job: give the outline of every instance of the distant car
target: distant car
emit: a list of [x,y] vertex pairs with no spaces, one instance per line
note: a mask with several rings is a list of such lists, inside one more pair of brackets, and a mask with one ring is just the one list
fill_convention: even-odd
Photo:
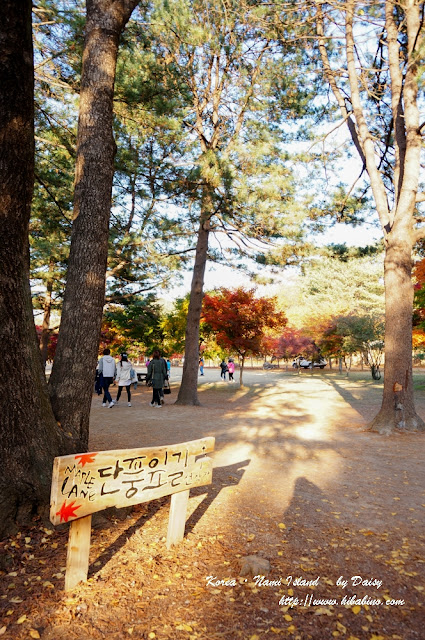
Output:
[[302,368],[307,369],[318,368],[323,369],[327,365],[327,361],[323,358],[321,358],[317,361],[313,361],[305,359],[305,358],[301,356],[293,360],[292,366],[295,368]]
[[278,365],[273,363],[265,362],[263,364],[263,369],[277,369],[278,367]]

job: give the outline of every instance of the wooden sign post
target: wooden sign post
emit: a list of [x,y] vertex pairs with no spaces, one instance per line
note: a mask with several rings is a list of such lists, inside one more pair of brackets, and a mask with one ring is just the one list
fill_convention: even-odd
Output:
[[54,460],[51,494],[50,520],[55,525],[65,522],[70,522],[65,583],[65,590],[71,590],[78,582],[87,580],[91,530],[91,514],[113,506],[120,508],[153,500],[171,494],[170,513],[166,544],[168,548],[182,540],[184,535],[185,521],[190,488],[210,484],[212,480],[212,460],[204,455],[214,450],[214,437],[202,439],[174,445],[141,449],[105,451],[71,455],[59,457]]

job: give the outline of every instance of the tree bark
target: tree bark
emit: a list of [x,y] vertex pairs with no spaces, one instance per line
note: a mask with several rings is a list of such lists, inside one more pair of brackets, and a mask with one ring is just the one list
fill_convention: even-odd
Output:
[[[345,37],[347,69],[350,87],[349,96],[342,101],[342,95],[337,86],[337,75],[330,67],[324,36],[324,23],[321,5],[317,5],[317,25],[318,41],[325,75],[340,106],[341,113],[346,119],[345,99],[350,99],[355,120],[355,128],[349,128],[353,141],[366,167],[374,199],[384,236],[386,251],[384,270],[386,304],[385,327],[385,370],[382,408],[369,427],[374,431],[387,434],[396,429],[424,431],[425,425],[414,409],[412,374],[412,331],[413,291],[411,279],[412,263],[412,250],[416,237],[414,214],[419,181],[421,145],[421,133],[419,123],[418,92],[418,65],[423,38],[421,30],[420,3],[411,2],[401,5],[392,0],[385,0],[385,24],[390,80],[388,87],[391,94],[392,117],[394,125],[394,147],[395,159],[393,167],[394,203],[390,211],[388,193],[380,171],[380,161],[375,148],[374,138],[368,125],[361,99],[361,87],[365,77],[358,72],[359,53],[356,49],[354,22],[356,5],[355,0],[347,0],[342,9],[345,13]],[[394,19],[396,5],[403,12],[407,35],[407,55],[401,55],[398,28]]]
[[198,378],[199,346],[199,327],[202,308],[204,277],[208,251],[208,244],[210,228],[210,218],[209,214],[204,214],[201,219],[197,242],[194,267],[191,288],[185,336],[185,356],[182,377],[182,381],[176,402],[176,404],[183,405],[200,405],[197,392]]
[[425,424],[415,411],[412,372],[412,330],[413,288],[411,274],[412,267],[410,229],[396,228],[387,236],[388,242],[386,249],[384,278],[386,307],[384,389],[381,409],[370,425],[370,430],[383,434],[389,434],[395,430],[425,431]]
[[245,359],[245,356],[241,356],[240,369],[240,386],[241,388],[244,386],[243,383],[243,375]]
[[41,505],[48,505],[53,458],[67,451],[69,446],[56,423],[51,409],[34,322],[29,281],[29,252],[28,233],[34,174],[34,82],[31,22],[31,0],[3,0],[0,6],[0,271],[0,319],[2,354],[0,361],[0,377],[3,387],[0,396],[0,538],[22,525]]
[[80,97],[80,107],[78,128],[73,223],[68,271],[57,349],[50,380],[50,393],[54,413],[65,432],[70,432],[80,450],[86,450],[88,443],[89,417],[104,302],[112,185],[116,147],[112,132],[114,87],[119,38],[138,0],[87,0],[87,16]]

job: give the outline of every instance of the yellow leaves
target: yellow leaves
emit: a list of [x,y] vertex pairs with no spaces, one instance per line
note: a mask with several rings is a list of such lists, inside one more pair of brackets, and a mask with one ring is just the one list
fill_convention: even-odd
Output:
[[370,640],[386,640],[384,636],[380,635],[372,634],[372,637],[371,635]]
[[25,613],[24,615],[23,615],[18,619],[16,623],[19,624],[21,624],[27,620],[27,617]]
[[6,625],[0,628],[0,636],[5,634],[7,629],[7,626]]
[[289,622],[293,620],[292,616],[288,614],[285,614],[284,617],[285,621]]
[[351,610],[352,610],[353,613],[357,615],[361,610],[361,606],[357,605],[354,605]]
[[148,635],[149,640],[154,640],[152,639],[156,638],[156,634],[154,632],[150,632]]
[[296,629],[295,625],[291,625],[287,628],[287,632],[292,633],[293,633],[297,630]]
[[284,529],[286,529],[286,525],[284,523],[280,523],[279,522],[278,527],[283,530]]
[[359,638],[355,636],[351,635],[350,635],[347,640],[359,640]]
[[320,616],[321,615],[333,616],[334,614],[331,609],[321,606],[320,606],[315,609],[314,615]]
[[49,581],[45,581],[42,586],[46,588],[49,588],[54,589],[54,585]]
[[39,632],[35,629],[30,629],[29,633],[30,637],[36,639],[36,640],[40,638],[40,636]]
[[316,569],[313,567],[309,567],[303,564],[300,564],[300,568],[306,573],[316,573]]
[[250,636],[249,640],[260,640],[259,636],[256,634],[252,634],[254,635]]
[[176,625],[176,630],[186,631],[191,632],[193,631],[193,629],[190,625],[183,623]]
[[281,628],[277,628],[273,626],[271,627],[270,628],[270,629],[273,633],[278,634],[282,632],[283,630]]
[[345,634],[347,630],[347,629],[343,624],[338,621],[337,620],[336,625],[337,629],[342,633]]
[[424,591],[424,587],[423,586],[419,586],[415,585],[417,586],[414,585],[414,589],[415,589],[420,592],[423,592]]

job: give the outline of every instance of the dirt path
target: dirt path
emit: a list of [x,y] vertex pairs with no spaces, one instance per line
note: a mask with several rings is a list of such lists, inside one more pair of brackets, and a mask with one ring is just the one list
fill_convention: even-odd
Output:
[[[150,391],[142,387],[134,394],[131,408],[124,402],[110,410],[102,407],[97,396],[93,400],[90,450],[128,448],[176,443],[211,435],[216,437],[213,486],[191,491],[185,542],[168,552],[164,543],[168,513],[168,499],[140,506],[115,524],[100,516],[93,532],[90,581],[70,595],[62,593],[66,530],[47,534],[36,527],[30,544],[32,560],[23,559],[10,540],[6,550],[13,558],[2,601],[11,613],[3,618],[6,638],[27,638],[32,629],[43,639],[96,638],[257,639],[281,637],[324,640],[340,637],[352,640],[423,639],[425,476],[424,435],[397,435],[385,438],[364,431],[364,426],[380,405],[380,392],[376,385],[330,375],[296,375],[259,371],[247,372],[249,386],[240,391],[237,384],[217,383],[217,371],[208,371],[200,390],[201,407],[189,408],[168,404],[159,410],[149,407]],[[239,577],[242,556],[258,555],[270,561],[269,584]],[[418,410],[425,419],[424,392],[418,395]],[[173,371],[173,401],[180,376]],[[22,602],[11,602],[10,593],[18,592]],[[24,613],[28,618],[17,626],[18,616]],[[34,578],[34,562],[41,580]],[[42,535],[47,542],[34,544]],[[7,589],[11,579],[16,587]],[[217,582],[230,581],[228,587]],[[387,605],[386,600],[400,602]]]

